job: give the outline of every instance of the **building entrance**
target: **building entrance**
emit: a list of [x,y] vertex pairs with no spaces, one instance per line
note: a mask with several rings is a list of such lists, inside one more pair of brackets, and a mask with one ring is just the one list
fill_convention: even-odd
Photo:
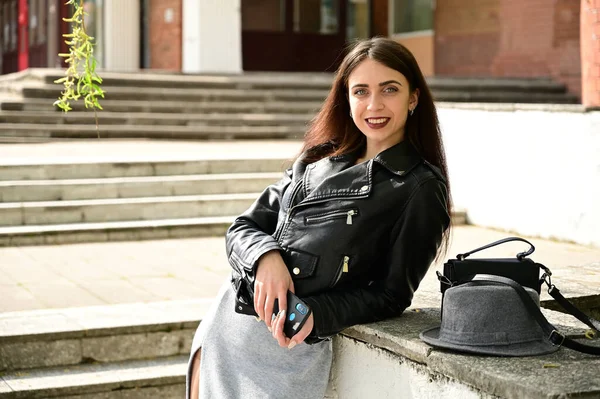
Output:
[[279,71],[332,71],[337,68],[344,54],[344,45],[348,39],[370,35],[370,2],[366,0],[242,0],[242,53],[244,70]]

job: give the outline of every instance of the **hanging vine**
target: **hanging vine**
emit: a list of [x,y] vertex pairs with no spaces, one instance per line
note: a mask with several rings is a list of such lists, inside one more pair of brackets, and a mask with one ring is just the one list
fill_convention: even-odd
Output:
[[94,112],[97,132],[99,138],[97,110],[103,109],[99,102],[99,98],[104,98],[104,92],[100,86],[102,79],[96,73],[97,62],[93,55],[94,48],[93,37],[86,34],[84,18],[87,14],[83,9],[84,0],[68,0],[65,4],[74,6],[74,12],[72,18],[63,18],[64,21],[70,23],[72,27],[72,33],[62,34],[69,49],[69,53],[59,53],[59,56],[64,58],[67,65],[64,77],[57,79],[54,83],[63,84],[64,88],[58,100],[53,103],[65,112],[72,110],[70,102],[79,100],[82,96],[86,108],[92,108]]

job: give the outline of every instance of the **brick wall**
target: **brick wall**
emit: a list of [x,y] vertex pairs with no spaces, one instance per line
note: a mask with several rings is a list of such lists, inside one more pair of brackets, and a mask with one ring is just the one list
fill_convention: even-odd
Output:
[[436,40],[435,45],[435,74],[441,76],[543,77],[550,77],[567,85],[569,91],[576,95],[581,95],[581,68],[579,32],[580,2],[575,0],[446,0],[437,2],[435,17]]
[[600,0],[581,0],[581,47],[582,69],[582,103],[588,107],[600,107]]
[[182,0],[150,0],[149,8],[149,30],[150,52],[150,68],[153,69],[180,71],[182,67]]

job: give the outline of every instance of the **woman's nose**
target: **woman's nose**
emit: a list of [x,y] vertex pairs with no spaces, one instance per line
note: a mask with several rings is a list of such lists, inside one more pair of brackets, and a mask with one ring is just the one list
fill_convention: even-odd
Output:
[[384,105],[381,99],[378,95],[372,95],[368,104],[367,109],[370,111],[376,111],[380,110],[384,108]]

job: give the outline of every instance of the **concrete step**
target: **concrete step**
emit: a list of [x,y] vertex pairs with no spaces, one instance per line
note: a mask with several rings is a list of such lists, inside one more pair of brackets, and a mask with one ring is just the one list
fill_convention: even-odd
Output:
[[[131,241],[174,238],[223,236],[237,215],[231,216],[169,219],[134,221],[121,221],[101,223],[73,223],[58,225],[17,226],[9,227],[0,227],[0,247],[34,245],[49,245],[90,242]],[[455,226],[468,224],[467,215],[464,210],[458,210],[454,212],[452,221]]]
[[112,178],[162,176],[184,176],[241,173],[270,173],[277,172],[282,173],[285,168],[291,166],[291,160],[283,158],[233,158],[224,158],[221,153],[219,158],[160,160],[151,160],[137,159],[132,156],[125,158],[118,157],[112,161],[102,158],[95,159],[92,155],[84,162],[75,162],[64,157],[54,159],[52,163],[47,161],[39,164],[30,164],[31,159],[20,160],[16,159],[9,163],[7,160],[0,160],[0,181],[49,180],[91,179]]
[[[273,114],[284,113],[315,114],[321,106],[322,101],[308,101],[298,102],[280,101],[276,102],[250,101],[230,102],[220,101],[203,102],[183,101],[163,101],[159,102],[147,100],[103,100],[100,101],[104,112],[131,112],[208,114],[215,113],[268,113]],[[0,110],[11,111],[47,111],[64,112],[51,104],[55,101],[47,99],[22,98],[0,100]],[[79,101],[71,104],[73,111],[90,111],[85,109],[83,102]]]
[[444,77],[434,76],[426,78],[427,83],[431,90],[449,91],[453,90],[466,91],[482,91],[487,92],[491,91],[512,92],[562,93],[566,93],[566,86],[549,78],[497,78],[475,77]]
[[578,98],[570,94],[564,93],[525,91],[471,91],[463,90],[449,91],[444,88],[444,90],[433,90],[434,101],[455,102],[501,103],[525,103],[572,104],[578,102]]
[[130,241],[194,237],[222,237],[234,220],[237,215],[233,216],[188,218],[133,221],[122,221],[99,223],[77,223],[46,225],[5,227],[0,227],[0,247],[17,246],[69,244],[73,243],[94,242]]
[[16,138],[33,139],[39,140],[60,138],[136,138],[206,140],[256,139],[302,139],[306,131],[306,127],[302,125],[284,126],[172,126],[150,125],[108,125],[100,124],[98,128],[94,125],[83,125],[79,124],[65,125],[19,123],[2,123],[0,127],[0,143],[5,140],[14,142]]
[[199,195],[156,197],[81,200],[32,202],[0,203],[0,226],[44,225],[52,224],[88,223],[185,218],[208,217],[234,215],[238,215],[245,211],[259,195],[259,193]]
[[187,367],[187,356],[172,357],[153,360],[120,362],[108,364],[95,364],[39,369],[5,374],[0,380],[0,399],[45,398],[79,399],[88,398],[116,399],[129,398],[134,399],[157,398],[179,399],[185,396],[185,378]]
[[[102,87],[105,92],[106,99],[117,100],[138,100],[142,98],[149,98],[155,101],[195,101],[202,102],[225,101],[261,101],[265,102],[282,101],[323,101],[327,95],[327,90],[317,90],[300,87],[295,89],[267,89],[263,90],[231,89],[162,88],[142,87],[134,87],[136,88],[103,85]],[[56,84],[50,85],[41,85],[23,84],[19,90],[25,98],[42,98],[55,99],[59,97],[62,87]]]
[[36,398],[113,398],[117,399],[182,398],[185,391],[185,376],[193,334],[212,303],[212,299],[196,299],[158,302],[12,312],[0,314],[0,399]]
[[226,194],[259,192],[282,177],[282,172],[273,173],[245,173],[198,175],[127,177],[90,179],[43,180],[0,181],[0,202],[56,201],[67,200],[152,197],[165,196],[220,194]]
[[[187,74],[159,73],[143,70],[133,73],[124,73],[104,71],[98,72],[103,80],[103,84],[108,86],[131,87],[176,88],[227,88],[250,89],[270,89],[274,88],[283,89],[305,88],[318,89],[329,89],[333,80],[333,73],[319,73],[249,72],[237,75],[209,75]],[[45,75],[37,81],[53,85],[55,80],[64,77],[64,71],[41,71]]]
[[[139,98],[151,98],[156,101],[192,101],[201,102],[224,101],[258,101],[269,102],[276,101],[299,102],[308,101],[312,102],[323,101],[327,95],[327,91],[302,89],[292,90],[267,90],[209,89],[136,88],[105,86],[106,98],[113,100],[139,100]],[[571,102],[574,96],[555,90],[535,90],[525,85],[510,87],[499,85],[474,85],[470,87],[464,87],[455,82],[455,85],[445,85],[431,88],[434,99],[438,101],[475,102],[511,102],[524,103],[541,102],[545,103],[558,102]],[[49,85],[39,86],[25,85],[20,90],[24,98],[58,98],[61,88],[57,85]]]
[[112,112],[102,111],[95,115],[93,111],[81,112],[75,111],[66,113],[49,111],[0,111],[0,123],[66,124],[95,124],[97,118],[99,125],[140,125],[151,126],[155,125],[168,126],[261,126],[297,126],[304,129],[313,116],[308,114],[195,114]]
[[[124,73],[100,71],[104,84],[110,86],[132,87],[197,88],[251,88],[255,89],[264,88],[329,88],[333,80],[333,73],[291,73],[269,72],[245,72],[239,75],[201,75],[162,73],[158,73],[151,71],[141,71],[134,73]],[[435,88],[460,88],[472,90],[492,90],[499,88],[513,90],[559,92],[565,92],[564,85],[554,81],[550,78],[509,78],[487,77],[444,77],[435,76],[427,78],[428,86]],[[64,76],[64,71],[41,70],[42,75],[36,81],[53,84],[55,80]]]
[[0,366],[1,378],[6,378],[6,373],[21,370],[41,369],[47,367],[59,367],[155,359],[188,355],[195,330],[212,303],[212,297],[199,299],[123,304],[103,306],[77,307],[0,313]]
[[[253,89],[276,88],[296,88],[329,89],[333,80],[333,73],[247,73],[236,75],[222,76],[212,75],[184,75],[148,73],[124,73],[102,72],[103,84],[110,86],[133,87],[176,88],[244,88]],[[560,92],[565,92],[565,86],[548,78],[513,78],[469,77],[442,77],[435,76],[427,78],[428,85],[435,89],[460,89],[489,91],[498,89],[502,90]],[[37,81],[53,84],[55,80],[64,76],[62,72],[48,75]]]

